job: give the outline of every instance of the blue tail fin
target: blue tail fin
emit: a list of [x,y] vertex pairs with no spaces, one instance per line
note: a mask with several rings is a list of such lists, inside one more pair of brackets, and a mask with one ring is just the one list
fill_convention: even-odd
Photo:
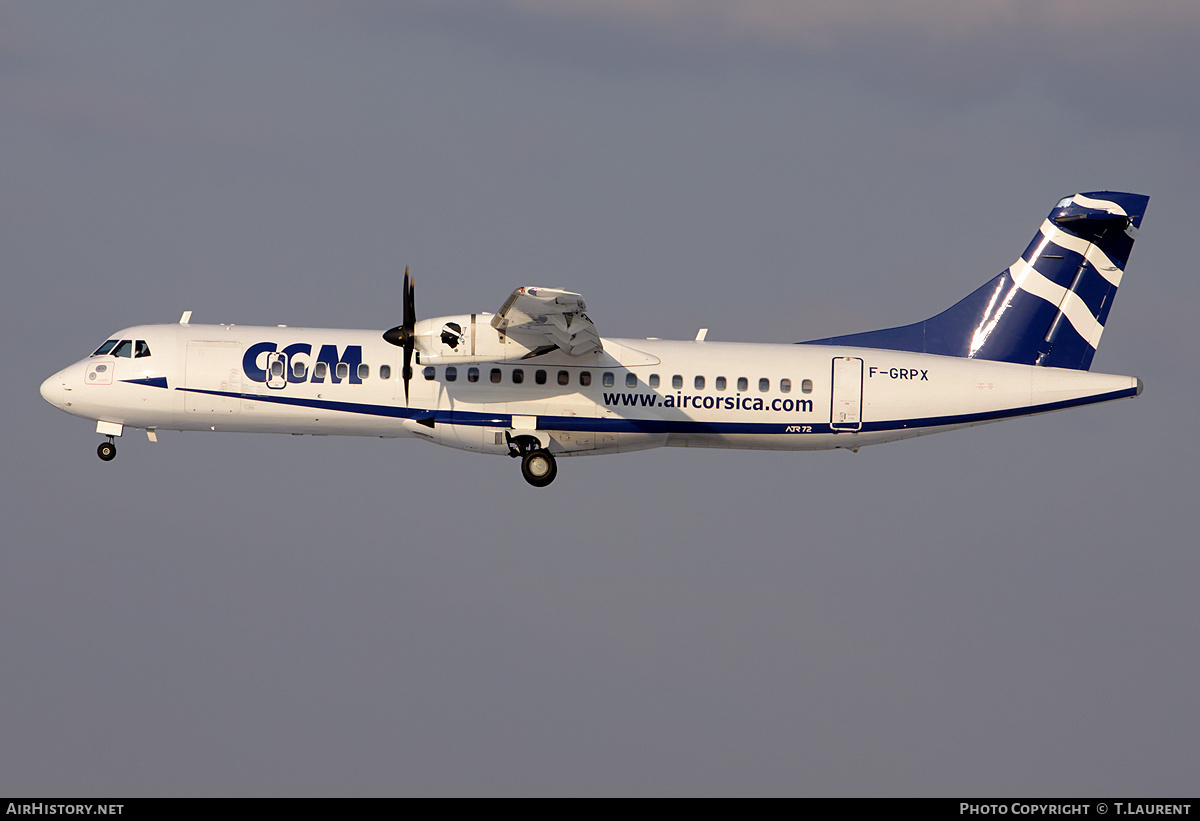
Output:
[[1076,194],[1057,203],[1022,256],[1005,271],[949,309],[929,319],[907,326],[816,340],[801,343],[877,348],[1084,370],[1089,369],[1149,200],[1145,195],[1104,191]]

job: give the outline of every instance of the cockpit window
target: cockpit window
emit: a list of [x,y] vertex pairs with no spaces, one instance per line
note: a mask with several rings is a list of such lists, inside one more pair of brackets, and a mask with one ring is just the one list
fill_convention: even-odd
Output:
[[133,358],[149,357],[151,353],[148,343],[144,340],[122,340],[110,339],[101,345],[91,356],[111,355],[116,357]]

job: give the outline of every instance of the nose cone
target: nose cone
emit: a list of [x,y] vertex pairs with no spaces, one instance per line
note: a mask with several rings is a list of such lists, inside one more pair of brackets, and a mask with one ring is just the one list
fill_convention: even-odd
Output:
[[59,372],[45,380],[40,387],[41,396],[49,403],[58,408],[63,408],[66,403],[66,387],[62,372]]

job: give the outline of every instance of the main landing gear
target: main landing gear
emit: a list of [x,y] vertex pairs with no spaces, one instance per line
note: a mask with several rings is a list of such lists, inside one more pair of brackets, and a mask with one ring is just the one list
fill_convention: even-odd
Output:
[[116,448],[113,436],[109,435],[106,441],[100,444],[97,449],[97,453],[100,459],[107,462],[113,460],[116,455]]
[[557,467],[555,458],[545,449],[535,449],[523,454],[521,467],[523,476],[528,483],[535,487],[545,487],[553,481],[557,474]]
[[554,456],[547,450],[541,447],[540,441],[536,437],[524,435],[513,437],[506,432],[506,437],[509,447],[509,456],[521,459],[522,476],[533,487],[544,487],[552,483],[557,474],[557,465]]

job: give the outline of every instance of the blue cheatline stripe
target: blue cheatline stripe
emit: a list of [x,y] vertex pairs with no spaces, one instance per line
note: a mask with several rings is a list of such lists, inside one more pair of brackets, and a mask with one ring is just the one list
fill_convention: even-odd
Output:
[[167,389],[168,386],[166,377],[148,377],[146,378],[120,380],[125,383],[143,385]]
[[[828,422],[814,423],[801,418],[788,422],[753,423],[749,422],[705,422],[690,420],[638,419],[541,415],[537,415],[539,429],[548,430],[619,433],[738,434],[785,434],[787,428],[803,425],[810,427],[812,433],[851,433],[851,431],[834,431]],[[397,419],[433,418],[435,424],[498,427],[511,427],[513,415],[477,412],[424,409],[385,405],[183,388],[175,388],[182,391],[238,399]],[[1103,394],[1045,404],[974,413],[864,423],[858,432],[879,432],[976,423],[1036,414],[1136,396],[1137,388],[1131,387]]]

